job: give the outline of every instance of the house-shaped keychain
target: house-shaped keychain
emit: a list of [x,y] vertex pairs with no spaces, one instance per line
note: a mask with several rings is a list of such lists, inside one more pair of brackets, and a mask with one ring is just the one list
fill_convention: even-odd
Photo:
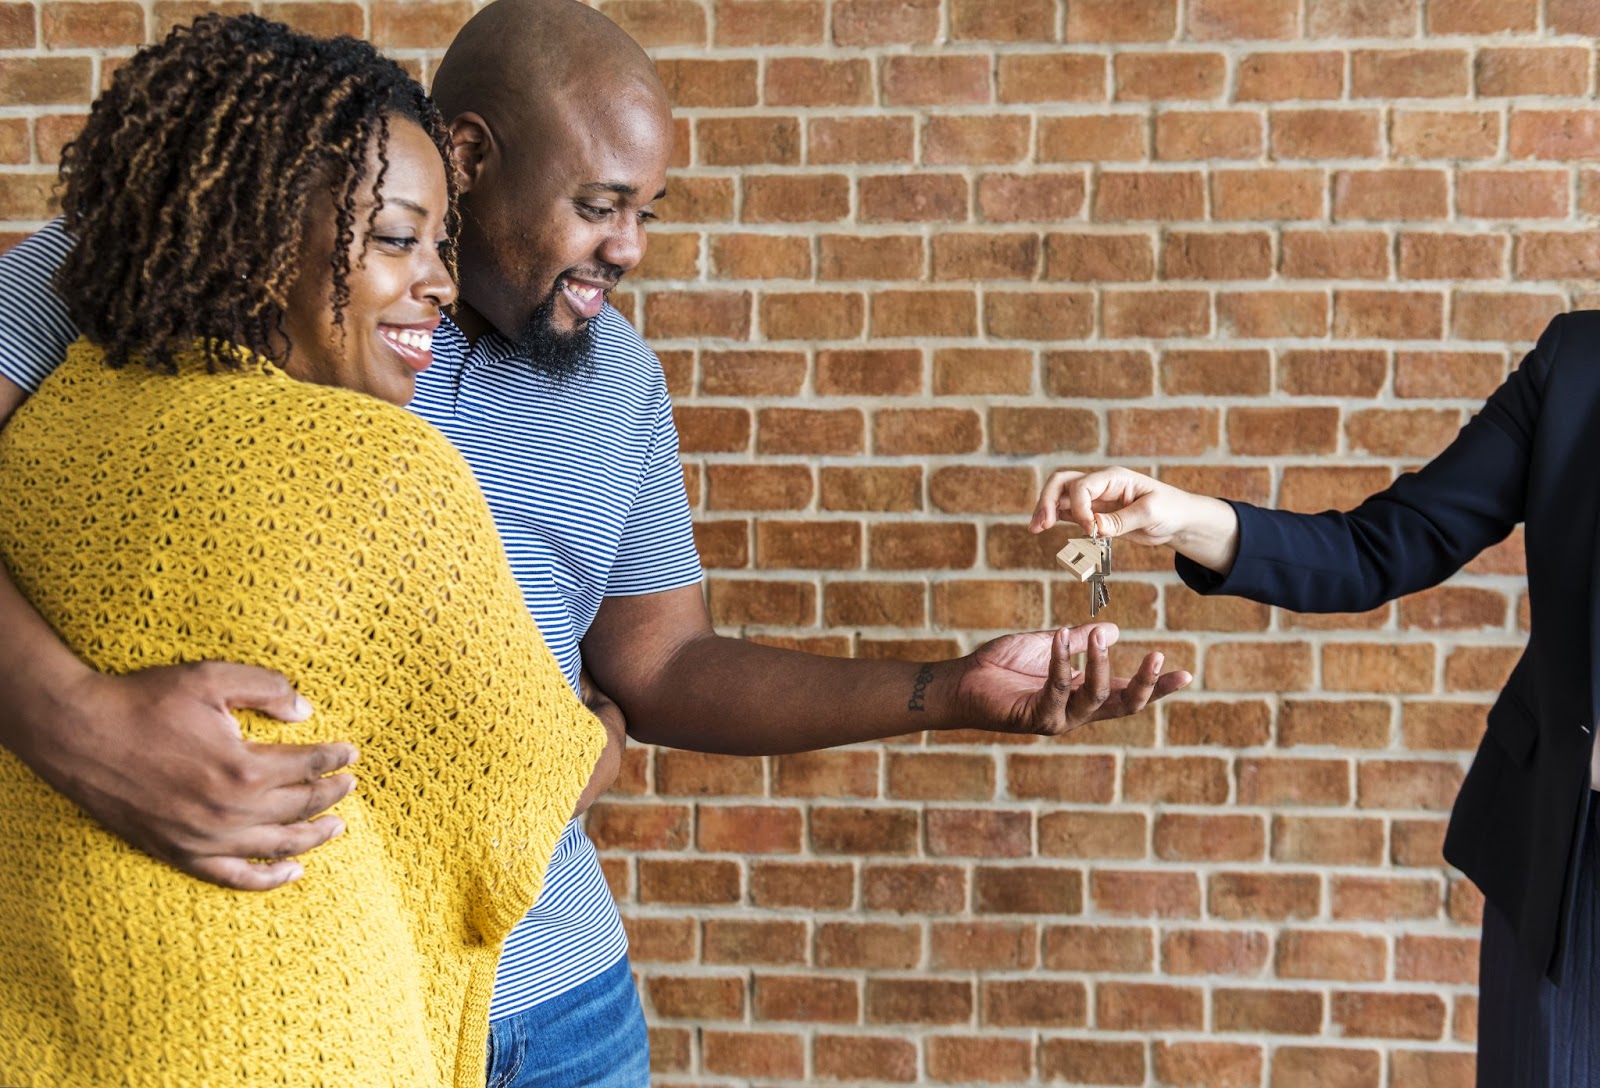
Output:
[[1087,537],[1073,538],[1056,555],[1057,562],[1077,575],[1081,581],[1086,581],[1097,572],[1102,556],[1102,550],[1098,540]]

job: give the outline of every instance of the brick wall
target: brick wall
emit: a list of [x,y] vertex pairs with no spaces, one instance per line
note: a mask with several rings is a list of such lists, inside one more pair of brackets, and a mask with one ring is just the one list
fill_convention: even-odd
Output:
[[[675,396],[712,608],[722,630],[833,655],[929,657],[963,651],[994,632],[1083,620],[1087,596],[1051,567],[1060,539],[1030,539],[1024,514],[1049,468],[1122,462],[1193,488],[1304,510],[1349,503],[1438,451],[1554,312],[1594,303],[1600,112],[1592,106],[1600,3],[1581,0],[608,0],[600,5],[651,49],[678,104],[679,156],[646,266],[619,299],[660,351]],[[1154,713],[1043,743],[956,733],[762,761],[634,749],[618,789],[588,821],[629,922],[662,1085],[885,1081],[1366,1088],[1470,1084],[1478,895],[1438,857],[1446,810],[1528,622],[1516,537],[1445,586],[1359,617],[1307,618],[1186,593],[1161,555],[1123,547],[1111,616],[1125,628],[1120,663],[1153,646],[1200,677],[1196,689]],[[13,235],[45,216],[51,165],[113,57],[204,3],[67,2],[0,3],[0,227]],[[364,32],[424,73],[470,5],[371,2],[259,4],[315,30]]]

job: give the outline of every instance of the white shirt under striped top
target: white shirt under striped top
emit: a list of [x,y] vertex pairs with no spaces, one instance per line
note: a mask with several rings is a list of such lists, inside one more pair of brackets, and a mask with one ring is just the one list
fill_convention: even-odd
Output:
[[[448,318],[434,336],[432,366],[419,377],[411,409],[440,429],[463,454],[486,494],[525,603],[574,689],[581,669],[580,642],[605,596],[658,592],[698,584],[702,576],[693,541],[669,399],[658,360],[623,317],[608,306],[595,321],[595,371],[580,382],[555,383],[539,374],[507,341],[490,333],[471,345]],[[591,843],[574,820],[556,847],[540,899],[509,936],[501,959],[489,1017],[500,1020],[572,989],[612,967],[627,950],[625,933]],[[0,256],[0,374],[31,392],[60,361],[77,332],[49,281],[72,243],[57,221]]]

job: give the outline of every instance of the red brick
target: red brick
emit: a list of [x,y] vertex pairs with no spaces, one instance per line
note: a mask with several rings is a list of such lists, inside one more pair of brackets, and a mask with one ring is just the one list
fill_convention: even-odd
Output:
[[873,977],[866,980],[866,1023],[943,1024],[969,1023],[974,1011],[974,996],[971,982],[920,978],[904,979]]
[[711,580],[708,589],[708,602],[714,622],[732,625],[755,624],[801,626],[815,624],[817,611],[816,587],[807,583],[719,578]]
[[[804,752],[776,756],[773,761],[773,791],[776,796],[789,796],[838,798],[843,797],[875,797],[877,790],[879,757],[874,751],[848,751]],[[835,592],[847,585],[862,585],[866,583],[841,583],[827,587],[830,603]]]
[[1316,760],[1263,757],[1241,760],[1237,768],[1240,804],[1347,806],[1351,799],[1349,764],[1343,759]]
[[778,57],[768,60],[764,83],[765,103],[772,106],[850,106],[869,105],[874,101],[871,64],[861,57],[833,60],[810,57]]
[[1475,1055],[1469,1051],[1439,1051],[1435,1050],[1413,1051],[1394,1050],[1390,1052],[1391,1073],[1394,1084],[1416,1085],[1420,1088],[1465,1088],[1475,1082]]
[[1169,1031],[1197,1031],[1203,1026],[1204,1008],[1203,991],[1198,988],[1167,985],[1106,981],[1097,984],[1095,1023],[1103,1030],[1152,1032]]
[[807,862],[754,862],[750,868],[750,900],[756,906],[772,908],[799,908],[815,910],[840,910],[852,905],[854,889],[854,874],[850,865]]
[[817,925],[815,961],[818,967],[831,968],[881,969],[908,969],[916,966],[921,960],[921,937],[919,927],[911,924],[828,922]]
[[1373,761],[1358,764],[1357,805],[1366,808],[1390,808],[1415,811],[1422,810],[1449,811],[1465,773],[1456,762],[1408,761]]
[[1390,241],[1383,232],[1362,230],[1285,230],[1281,236],[1280,270],[1286,278],[1307,279],[1386,279],[1390,274]]
[[1422,169],[1386,168],[1388,169],[1339,171],[1335,176],[1333,194],[1335,218],[1343,220],[1354,219],[1395,220],[1442,219],[1448,215],[1448,189],[1446,176],[1442,170]]
[[60,212],[55,190],[55,177],[49,174],[21,173],[0,174],[0,219],[41,222],[50,219]]
[[1376,1051],[1347,1048],[1286,1046],[1275,1050],[1272,1060],[1271,1088],[1375,1088],[1379,1085],[1381,1055]]
[[734,208],[734,193],[731,179],[715,177],[680,177],[674,178],[668,194],[659,206],[665,218],[677,224],[722,221],[732,217]]
[[1279,363],[1279,386],[1283,392],[1296,395],[1367,397],[1375,396],[1381,387],[1387,374],[1386,356],[1382,351],[1362,350],[1330,350],[1308,349],[1282,352]]
[[1588,93],[1590,82],[1589,73],[1592,57],[1590,48],[1575,46],[1549,47],[1488,47],[1479,49],[1475,62],[1475,85],[1478,96],[1579,96]]
[[821,0],[717,0],[715,7],[716,21],[716,44],[726,46],[779,45],[811,45],[823,43],[824,9]]
[[1496,279],[1505,277],[1510,238],[1499,234],[1455,234],[1408,231],[1401,234],[1399,240],[1400,273],[1403,278],[1416,280],[1437,279],[1450,280],[1471,278]]
[[1405,935],[1397,939],[1395,949],[1395,978],[1402,981],[1474,985],[1478,980],[1478,940],[1465,938]]
[[1171,975],[1258,975],[1267,963],[1271,941],[1267,933],[1252,931],[1225,931],[1182,929],[1166,933],[1162,941],[1161,964],[1164,973]]
[[1400,919],[1426,919],[1438,917],[1442,892],[1438,879],[1395,879],[1354,877],[1334,877],[1332,891],[1332,918],[1343,920],[1394,921]]
[[838,0],[833,9],[833,39],[837,45],[852,46],[899,43],[932,43],[940,30],[939,0]]
[[1025,866],[998,868],[979,865],[975,872],[974,895],[974,910],[980,913],[997,914],[1077,914],[1083,910],[1084,894],[1082,874],[1076,870]]
[[[778,236],[759,234],[732,233],[713,236],[711,244],[712,267],[721,279],[777,278],[790,279],[809,279],[811,272],[810,245],[807,239],[797,236]],[[650,253],[657,253],[657,247],[653,244]],[[699,236],[687,236],[697,243]]]
[[1346,1038],[1372,1037],[1423,1040],[1436,1040],[1442,1037],[1445,1023],[1445,1005],[1443,999],[1433,994],[1377,993],[1334,993],[1331,1007],[1331,1020]]
[[1011,797],[1023,799],[1102,804],[1110,801],[1114,795],[1116,767],[1114,758],[1104,755],[1091,755],[1012,753],[1006,757],[1006,779]]
[[1044,1027],[1048,1028],[1081,1027],[1087,1023],[1087,992],[1083,983],[1070,981],[1019,980],[984,982],[981,993],[983,1012],[982,1022],[988,1026],[1011,1027]]
[[[473,12],[469,4],[458,2],[442,2],[419,4],[379,0],[371,5],[371,41],[382,48],[425,48],[442,49],[448,45],[457,31]],[[622,13],[650,9],[650,25],[658,31],[674,35],[674,40],[693,40],[694,11],[671,0],[616,0],[605,5],[606,13],[623,25]],[[673,18],[661,19],[660,15],[668,11],[683,18],[681,25]],[[684,39],[675,38],[680,29],[687,32]],[[666,44],[659,41],[653,42],[641,40],[646,44]]]
[[1346,422],[1346,431],[1350,450],[1384,456],[1400,456],[1429,457],[1441,450],[1455,437],[1463,421],[1459,411],[1450,409],[1370,409],[1351,413]]
[[696,846],[702,852],[728,852],[744,854],[795,853],[801,849],[802,818],[800,809],[765,806],[702,806],[699,811]]
[[748,107],[756,105],[758,100],[758,66],[754,60],[662,59],[656,62],[657,71],[674,105],[679,108],[710,107]]
[[1219,443],[1219,417],[1216,410],[1208,408],[1118,409],[1108,411],[1109,436],[1106,450],[1113,457],[1156,455],[1194,456],[1216,448]]
[[793,396],[799,393],[804,382],[807,370],[805,356],[799,352],[763,351],[708,352],[702,356],[700,392],[709,396]]
[[[1162,391],[1169,395],[1265,395],[1270,389],[1270,358],[1267,351],[1196,349],[1167,351],[1163,356],[1160,369]],[[1086,388],[1099,391],[1098,383],[1089,383]]]
[[975,526],[968,524],[904,524],[889,523],[872,526],[869,530],[869,560],[872,567],[888,570],[965,569],[975,565],[977,557],[977,539]]
[[1011,969],[1020,970],[1032,968],[1037,960],[1038,927],[1031,923],[961,921],[949,923],[934,923],[930,928],[931,966],[937,969],[979,970],[990,971]]
[[1150,358],[1145,351],[1060,351],[1045,353],[1045,392],[1054,397],[1112,398],[1134,398],[1150,396],[1154,391]]
[[825,234],[818,239],[819,254],[818,277],[823,280],[868,280],[921,279],[924,262],[922,239],[902,235],[861,237]]
[[1395,109],[1390,127],[1391,148],[1396,158],[1449,159],[1492,158],[1498,154],[1501,134],[1501,119],[1498,113],[1489,111],[1423,110]]
[[803,466],[719,464],[707,467],[708,488],[707,505],[709,509],[797,509],[809,503],[813,492],[810,470]]
[[1316,916],[1320,909],[1320,877],[1313,873],[1223,872],[1208,877],[1207,910],[1212,917],[1228,920],[1273,920],[1304,919]]
[[1457,203],[1459,215],[1493,219],[1539,218],[1563,218],[1569,214],[1569,177],[1565,170],[1473,170],[1460,172],[1457,183]]
[[812,848],[819,853],[881,854],[908,854],[915,851],[918,835],[918,819],[915,810],[899,808],[830,807],[812,808],[810,815],[810,833]]
[[1212,215],[1215,220],[1294,220],[1323,218],[1326,200],[1327,178],[1322,170],[1267,169],[1216,170],[1212,172]]
[[688,962],[693,958],[695,926],[690,920],[677,918],[644,918],[624,917],[629,941],[629,957],[636,963],[649,963]]
[[1206,666],[1206,684],[1220,690],[1241,692],[1267,690],[1284,692],[1306,690],[1311,686],[1311,659],[1309,646],[1302,642],[1267,643],[1253,642],[1214,643],[1207,653]]
[[913,156],[915,132],[912,118],[900,116],[858,116],[854,117],[823,117],[809,119],[807,123],[808,140],[806,152],[806,162],[813,164],[910,162]]
[[862,1070],[871,1069],[875,1080],[909,1083],[917,1078],[917,1046],[909,1040],[897,1038],[865,1037],[853,1034],[833,1036],[818,1033],[813,1042],[814,1074],[820,1078],[853,1082],[859,1079]]
[[999,233],[992,232],[978,233],[949,232],[936,235],[932,241],[933,279],[938,280],[973,280],[984,281],[1033,278],[1038,268],[1042,245],[1038,234],[1021,232]]
[[1433,0],[1427,7],[1426,31],[1431,34],[1493,34],[1507,32],[1529,32],[1539,28],[1539,0]]
[[1563,161],[1590,159],[1600,155],[1600,110],[1590,109],[1555,110],[1516,109],[1511,114],[1509,133],[1509,152],[1512,159],[1539,159]]
[[933,1081],[944,1083],[982,1081],[1015,1083],[1028,1077],[1032,1068],[1032,1044],[1029,1040],[1008,1038],[935,1036],[927,1039],[925,1044],[928,1077]]
[[1114,63],[1115,98],[1120,101],[1161,101],[1220,98],[1224,92],[1226,79],[1226,58],[1220,53],[1180,53],[1172,52],[1150,53],[1123,52],[1116,55]]
[[1066,40],[1075,43],[1096,42],[1158,42],[1172,39],[1177,29],[1177,0],[1078,0],[1067,9]]
[[1093,327],[1093,297],[1088,291],[1024,292],[1004,292],[990,291],[985,293],[983,308],[984,329],[989,336],[1002,339],[1063,340],[1087,339]]
[[870,865],[863,869],[861,879],[862,903],[866,910],[907,914],[924,914],[957,913],[965,909],[967,900],[965,871],[960,867],[919,864],[902,865]]
[[990,64],[988,57],[960,55],[889,56],[883,63],[881,76],[883,103],[889,106],[923,106],[930,105],[983,104],[991,101]]
[[1074,1038],[1046,1038],[1040,1042],[1038,1059],[1040,1076],[1047,1082],[1085,1083],[1089,1081],[1099,1085],[1142,1085],[1146,1083],[1145,1048],[1141,1042],[1113,1042]]
[[703,859],[658,859],[644,858],[639,861],[639,897],[641,902],[685,904],[730,904],[738,901],[740,894],[740,874],[737,862]]
[[[86,57],[9,57],[0,69],[0,106],[30,106],[52,104],[87,104],[91,96],[91,60]],[[39,218],[7,214],[6,218]]]
[[1444,298],[1438,291],[1340,290],[1334,293],[1334,336],[1344,338],[1392,340],[1409,339],[1437,339],[1444,335]]
[[1190,873],[1156,872],[1125,872],[1100,869],[1091,874],[1090,894],[1099,914],[1116,917],[1195,918],[1199,916],[1201,900],[1199,878]]
[[41,7],[41,22],[44,45],[49,48],[92,47],[110,48],[141,45],[145,39],[145,14],[138,4],[116,0],[109,2],[88,2],[74,0],[68,3],[46,2]]
[[1278,816],[1273,819],[1272,860],[1297,864],[1376,866],[1382,862],[1384,848],[1384,828],[1381,820],[1361,818],[1350,819],[1329,817]]
[[1079,215],[1084,205],[1086,186],[1084,175],[1076,170],[1033,174],[988,173],[980,177],[977,197],[980,216],[986,222],[1036,221],[1055,221],[1074,218]]
[[1144,926],[1053,925],[1046,930],[1043,963],[1046,968],[1057,971],[1112,972],[1119,973],[1149,973],[1154,966],[1154,949],[1151,931]]
[[1258,159],[1263,148],[1263,127],[1259,114],[1247,111],[1170,111],[1159,114],[1154,121],[1155,158],[1170,161],[1225,159]]
[[1023,394],[1031,391],[1033,365],[1030,351],[1017,349],[948,348],[934,351],[934,393],[940,395]]
[[667,1019],[724,1020],[742,1019],[744,1012],[744,984],[740,978],[692,978],[651,975],[645,982],[645,992],[656,1015]]
[[973,452],[981,442],[978,418],[975,413],[965,409],[885,409],[875,413],[874,448],[881,455]]
[[1038,490],[1036,473],[1030,468],[974,467],[951,466],[935,470],[929,482],[929,496],[935,508],[952,513],[986,513],[1011,514],[1029,507]]
[[1110,289],[1102,293],[1102,321],[1104,335],[1113,338],[1139,338],[1200,337],[1211,331],[1211,306],[1208,292],[1201,290],[1122,290]]
[[1303,990],[1238,989],[1218,988],[1213,995],[1213,1023],[1218,1032],[1247,1032],[1280,1035],[1312,1035],[1320,1033],[1323,1014],[1323,996],[1318,992]]
[[1520,654],[1520,648],[1463,646],[1452,650],[1446,660],[1445,677],[1445,689],[1451,691],[1497,691],[1502,688]]
[[996,5],[984,0],[951,0],[951,36],[954,40],[1021,41],[1049,41],[1055,38],[1055,5],[1052,0],[1018,0],[1002,5]]
[[938,800],[988,800],[994,797],[996,767],[989,756],[952,753],[890,752],[887,779],[887,796],[897,799]]
[[623,804],[601,801],[589,810],[585,825],[588,835],[599,849],[658,850],[680,850],[689,845],[690,809],[688,805]]
[[1271,117],[1273,155],[1279,159],[1332,159],[1377,157],[1380,145],[1380,113],[1373,109],[1296,108],[1272,110]]
[[1106,100],[1108,94],[1106,57],[1075,53],[1029,54],[999,56],[997,69],[998,101],[1020,103],[1070,101],[1081,102]]
[[650,336],[657,339],[719,337],[741,340],[748,338],[751,327],[751,297],[748,292],[720,291],[679,292],[674,291],[652,291],[646,302],[645,324]]
[[1221,804],[1227,800],[1229,789],[1227,760],[1202,756],[1129,756],[1124,773],[1124,793],[1127,800],[1138,802],[1161,802],[1177,804]]
[[972,336],[977,332],[976,317],[977,300],[974,292],[963,290],[940,290],[906,291],[885,290],[877,292],[871,298],[871,334],[878,338],[945,336]]
[[1162,276],[1168,280],[1201,279],[1264,279],[1271,275],[1272,263],[1271,237],[1264,232],[1215,232],[1169,231],[1164,238],[1162,256]]
[[701,1033],[702,1060],[707,1072],[721,1075],[776,1079],[800,1079],[804,1072],[804,1039],[797,1035],[742,1031],[737,1032],[703,1029]]
[[1241,40],[1286,39],[1297,37],[1299,8],[1298,0],[1253,0],[1244,4],[1237,0],[1193,0],[1187,9],[1187,37],[1193,40],[1228,41]]
[[1351,932],[1288,930],[1279,935],[1274,967],[1280,979],[1331,979],[1351,981],[1381,981],[1385,976],[1387,953],[1384,938]]
[[[672,45],[704,45],[707,41],[706,11],[702,5],[691,0],[604,0],[599,9],[647,49]],[[449,40],[447,36],[444,42],[428,43],[442,45]]]
[[849,979],[762,975],[756,980],[753,1012],[756,1020],[801,1021],[816,1023],[854,1023],[860,1015],[860,1001],[857,982]]
[[1354,50],[1351,63],[1351,92],[1353,97],[1364,98],[1464,97],[1469,93],[1470,83],[1469,55],[1465,49],[1395,49],[1391,50]]
[[1271,733],[1270,710],[1263,702],[1221,702],[1209,700],[1202,702],[1175,703],[1167,708],[1167,742],[1171,745],[1189,747],[1213,746],[1230,747],[1254,747],[1267,743]]
[[1015,163],[1027,158],[1030,138],[1029,118],[1009,115],[991,116],[933,116],[924,123],[922,141],[924,162],[935,165]]
[[775,293],[762,295],[759,306],[760,321],[763,337],[768,340],[814,339],[819,340],[856,339],[862,334],[865,315],[865,300],[858,292],[815,292]]
[[745,222],[831,222],[846,218],[849,213],[849,180],[842,175],[762,176],[748,176],[744,179],[745,197],[741,219]]
[[1073,162],[1142,161],[1146,156],[1148,122],[1141,116],[1125,114],[1040,117],[1038,158],[1042,163]]
[[1564,297],[1556,293],[1484,292],[1455,291],[1452,300],[1452,336],[1459,339],[1493,341],[1535,341],[1551,319],[1566,309]]
[[1400,602],[1400,617],[1403,626],[1427,630],[1469,630],[1477,628],[1498,628],[1503,626],[1506,618],[1506,598],[1497,591],[1461,586],[1441,586],[1406,598]]
[[1318,701],[1314,700],[1287,700],[1281,707],[1279,717],[1279,744],[1285,747],[1304,745],[1369,748],[1386,748],[1390,744],[1392,711],[1385,702],[1361,700]]
[[1236,101],[1327,100],[1341,98],[1344,84],[1344,55],[1337,52],[1261,52],[1244,55],[1238,62],[1234,97]]
[[37,36],[35,26],[35,6],[30,3],[0,3],[0,48],[13,49],[32,49],[37,43]]
[[1154,277],[1154,249],[1150,236],[1143,234],[1078,234],[1052,233],[1046,236],[1045,279],[1100,283],[1106,282],[1148,280]]
[[[771,454],[849,454],[862,452],[864,440],[864,422],[859,412],[853,409],[825,410],[770,408],[758,412],[757,452]],[[731,468],[736,466],[712,466],[719,468]]]
[[1261,860],[1265,855],[1266,836],[1264,825],[1258,817],[1242,815],[1215,816],[1190,814],[1166,814],[1157,818],[1154,841],[1154,855],[1163,860],[1176,861]]

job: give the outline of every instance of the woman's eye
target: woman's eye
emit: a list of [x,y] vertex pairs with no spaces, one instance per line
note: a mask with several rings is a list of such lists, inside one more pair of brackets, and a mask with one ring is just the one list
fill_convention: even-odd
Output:
[[392,248],[403,249],[408,249],[418,244],[418,239],[413,236],[395,236],[373,235],[374,239],[381,244]]

